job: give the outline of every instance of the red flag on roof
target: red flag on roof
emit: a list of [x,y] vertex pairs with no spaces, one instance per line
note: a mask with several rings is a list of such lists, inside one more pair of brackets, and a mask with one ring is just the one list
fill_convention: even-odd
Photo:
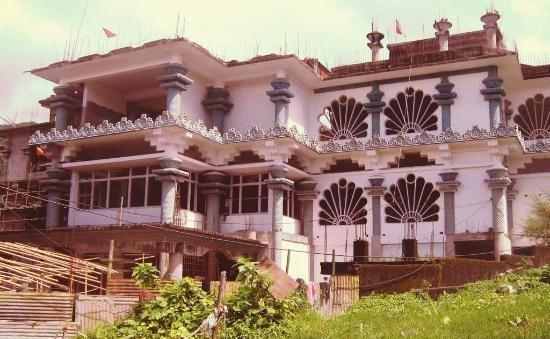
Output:
[[37,146],[36,145],[36,149],[35,149],[37,157],[38,156],[43,156],[45,153],[43,149],[41,147]]
[[404,31],[399,21],[396,18],[395,23],[395,30],[396,34],[403,35],[404,35]]
[[107,38],[111,38],[116,36],[116,33],[113,32],[105,28],[102,28]]

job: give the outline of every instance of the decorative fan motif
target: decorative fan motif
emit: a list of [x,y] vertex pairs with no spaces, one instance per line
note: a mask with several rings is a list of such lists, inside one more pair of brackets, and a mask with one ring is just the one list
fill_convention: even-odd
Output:
[[342,95],[338,100],[334,100],[329,107],[326,107],[324,113],[319,117],[319,121],[322,125],[320,129],[321,133],[321,140],[328,140],[349,139],[367,137],[368,125],[365,120],[368,115],[368,112],[361,102],[357,102],[354,98],[348,98]]
[[435,203],[440,196],[439,191],[435,190],[432,183],[427,183],[424,178],[420,177],[416,178],[414,174],[410,174],[405,178],[401,178],[389,188],[389,192],[385,194],[384,199],[388,205],[385,209],[387,223],[405,223],[409,224],[413,223],[431,221],[438,221],[439,206]]
[[525,139],[530,139],[530,140],[550,138],[550,97],[545,97],[539,93],[533,97],[526,100],[525,104],[521,104],[518,108],[518,113],[514,117],[514,121],[517,125]]
[[411,87],[407,87],[405,91],[397,94],[396,98],[392,99],[384,110],[387,119],[385,125],[387,135],[398,134],[399,132],[408,133],[418,133],[424,131],[430,131],[437,130],[437,116],[434,114],[438,107],[437,103],[433,101],[430,95],[424,95],[422,90],[415,90]]
[[320,206],[321,210],[319,216],[321,225],[349,225],[366,224],[367,220],[366,218],[367,214],[365,207],[367,203],[367,199],[363,197],[363,189],[357,186],[352,182],[348,182],[344,179],[340,179],[338,183],[333,183],[329,189],[325,190],[323,194],[324,198],[320,202]]

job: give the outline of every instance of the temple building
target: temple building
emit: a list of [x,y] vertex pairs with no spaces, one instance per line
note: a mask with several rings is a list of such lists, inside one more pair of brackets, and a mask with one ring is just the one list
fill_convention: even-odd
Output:
[[165,276],[197,275],[215,277],[218,268],[226,266],[237,256],[268,257],[295,278],[320,280],[320,262],[329,261],[333,250],[341,261],[363,256],[369,260],[389,260],[393,258],[463,256],[493,259],[534,242],[523,235],[523,223],[530,210],[530,198],[550,189],[550,65],[533,66],[520,63],[517,52],[507,49],[498,26],[499,14],[491,11],[482,16],[480,30],[453,35],[451,22],[444,18],[434,23],[435,38],[387,45],[389,59],[380,59],[384,35],[376,31],[368,33],[364,48],[373,60],[329,69],[316,59],[272,54],[241,61],[224,61],[185,38],[165,39],[63,62],[32,70],[32,74],[56,84],[51,95],[39,102],[50,109],[50,122],[1,129],[3,163],[0,239],[56,248],[49,239],[84,258],[105,257],[112,239],[119,255],[128,259],[117,264],[122,267],[135,258],[150,254]]

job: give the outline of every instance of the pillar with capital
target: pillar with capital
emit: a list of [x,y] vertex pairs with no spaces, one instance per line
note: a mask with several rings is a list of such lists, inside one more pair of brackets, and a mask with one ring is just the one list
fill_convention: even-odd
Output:
[[381,198],[384,194],[386,187],[382,185],[384,178],[382,177],[372,177],[368,179],[371,186],[366,187],[368,195],[372,197],[372,211],[373,229],[371,249],[371,256],[378,257],[382,256],[381,231]]
[[165,157],[158,160],[161,168],[153,171],[156,176],[156,179],[162,182],[161,207],[161,216],[160,221],[164,224],[170,224],[174,222],[175,206],[177,183],[183,179],[189,176],[189,172],[179,169],[182,160],[175,157]]
[[54,94],[47,98],[40,101],[40,104],[51,109],[55,117],[55,129],[59,131],[64,131],[68,127],[72,120],[71,111],[79,105],[78,101],[75,97],[75,91],[73,87],[68,85],[61,85],[54,87]]
[[159,76],[158,79],[161,87],[166,89],[166,111],[176,114],[180,114],[182,111],[181,105],[182,101],[182,93],[186,90],[188,85],[192,84],[193,80],[186,76],[187,69],[184,65],[176,63],[170,63],[164,70],[163,75]]
[[444,207],[444,223],[445,245],[445,256],[452,256],[455,254],[454,243],[454,236],[456,232],[455,203],[454,195],[461,183],[455,179],[459,173],[454,171],[448,171],[438,174],[443,179],[435,184],[438,186],[439,191],[443,193]]
[[489,69],[487,78],[482,81],[486,88],[480,90],[481,94],[484,95],[484,99],[489,102],[489,116],[490,128],[494,129],[498,127],[500,123],[504,121],[502,115],[501,108],[502,98],[507,94],[502,86],[503,80],[498,75],[498,71],[496,66],[491,66]]
[[204,108],[211,118],[212,127],[216,127],[220,133],[223,133],[224,127],[224,119],[226,114],[230,111],[233,106],[229,99],[229,92],[221,87],[208,87],[206,97],[202,102]]
[[46,192],[47,199],[46,214],[46,220],[45,224],[46,228],[56,228],[62,226],[62,204],[65,204],[65,199],[62,197],[67,194],[70,186],[70,182],[67,178],[67,174],[65,171],[58,168],[47,169],[46,173],[49,179],[42,180],[40,183],[41,188]]
[[299,213],[303,227],[302,232],[310,241],[310,276],[309,278],[312,282],[314,278],[314,265],[315,267],[314,258],[315,259],[313,241],[313,229],[314,225],[313,218],[313,205],[320,191],[315,190],[317,184],[315,181],[307,180],[303,180],[296,184],[295,191],[296,189],[296,195],[299,205]]
[[438,92],[432,96],[441,108],[442,114],[442,131],[446,131],[447,129],[451,128],[451,106],[454,102],[453,99],[457,97],[456,93],[452,91],[454,84],[450,82],[447,75],[443,75],[440,82],[435,87]]
[[514,239],[514,231],[515,233],[514,226],[513,206],[513,202],[518,194],[518,190],[514,189],[514,187],[516,183],[516,179],[515,179],[510,178],[511,182],[509,186],[508,185],[506,190],[507,212],[508,230],[508,235],[510,239]]
[[271,178],[266,180],[268,187],[272,192],[272,238],[270,255],[271,253],[271,258],[279,267],[283,267],[282,258],[282,240],[283,218],[283,195],[285,190],[290,190],[294,182],[285,177],[288,171],[288,169],[282,165],[274,165],[270,167],[270,171]]
[[364,106],[371,116],[371,137],[380,136],[380,115],[386,103],[382,101],[384,94],[380,89],[379,84],[373,84],[371,91],[367,95],[369,102],[364,104]]
[[486,171],[489,177],[486,181],[491,192],[493,229],[494,237],[494,242],[495,260],[499,260],[501,254],[511,254],[511,244],[509,238],[507,237],[508,229],[507,207],[506,194],[507,187],[511,182],[506,168],[493,168]]
[[220,232],[219,225],[220,216],[222,213],[222,199],[226,194],[227,186],[224,182],[226,177],[224,173],[217,171],[210,171],[201,175],[201,188],[206,200],[206,230],[214,232]]
[[271,81],[272,90],[265,92],[270,97],[270,101],[274,103],[275,110],[274,115],[274,124],[277,126],[286,126],[288,119],[288,111],[290,100],[295,95],[291,93],[289,89],[290,83],[288,79],[279,75],[278,77]]

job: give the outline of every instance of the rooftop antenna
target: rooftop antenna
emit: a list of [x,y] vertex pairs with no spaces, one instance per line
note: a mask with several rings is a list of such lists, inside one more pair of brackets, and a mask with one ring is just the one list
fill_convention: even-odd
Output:
[[87,0],[83,11],[79,25],[73,48],[70,57],[70,59],[73,59],[75,51],[76,50],[80,32],[83,24],[84,19],[86,14],[89,1]]
[[175,37],[178,38],[179,36],[178,31],[179,27],[179,23],[180,15],[178,12],[177,16],[176,27],[175,33]]

